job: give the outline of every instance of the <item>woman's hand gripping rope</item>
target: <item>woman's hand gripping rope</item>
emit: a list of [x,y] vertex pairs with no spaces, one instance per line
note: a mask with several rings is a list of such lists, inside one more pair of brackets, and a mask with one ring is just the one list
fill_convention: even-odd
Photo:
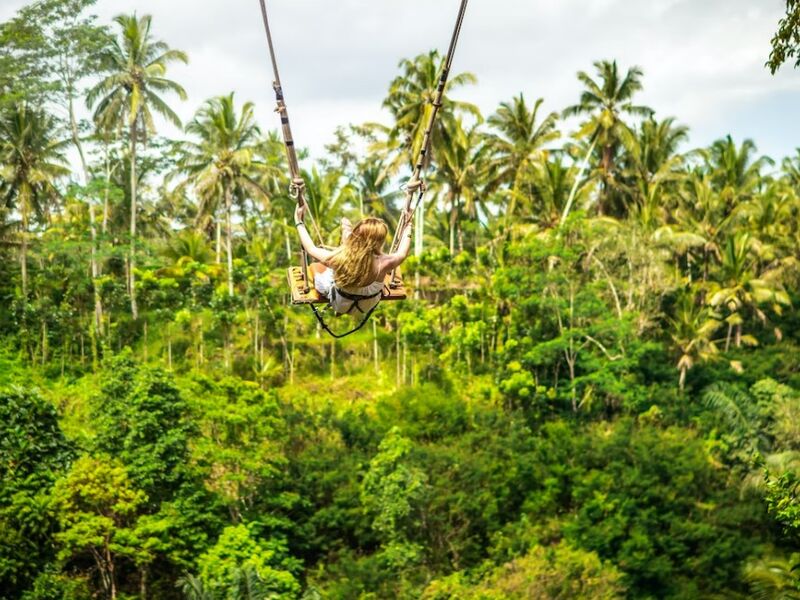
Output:
[[299,226],[304,225],[304,220],[306,208],[306,204],[300,205],[298,204],[296,207],[294,217],[295,215],[295,226]]

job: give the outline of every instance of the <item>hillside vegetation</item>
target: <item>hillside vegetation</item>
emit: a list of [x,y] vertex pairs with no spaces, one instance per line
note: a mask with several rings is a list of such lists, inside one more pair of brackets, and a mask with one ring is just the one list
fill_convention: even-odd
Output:
[[[800,151],[779,161],[759,155],[754,141],[723,136],[708,147],[691,148],[687,127],[637,100],[646,80],[640,69],[602,60],[577,75],[582,91],[573,105],[548,114],[542,99],[513,96],[488,116],[458,98],[476,76],[454,73],[434,135],[426,201],[417,215],[413,254],[402,270],[412,298],[381,306],[360,333],[339,342],[325,336],[306,307],[291,307],[284,275],[299,251],[283,146],[271,123],[256,124],[253,105],[223,89],[184,124],[173,111],[186,95],[170,68],[189,57],[158,38],[158,23],[140,14],[97,23],[89,0],[42,0],[0,26],[0,598],[5,600],[172,599],[595,599],[800,598]],[[394,226],[442,57],[432,51],[401,62],[384,101],[391,123],[342,126],[320,161],[302,160],[311,213],[324,242],[336,244],[342,217],[380,216]],[[158,132],[170,120],[185,132],[181,139],[165,139]],[[345,317],[330,320],[337,331],[352,325]]]

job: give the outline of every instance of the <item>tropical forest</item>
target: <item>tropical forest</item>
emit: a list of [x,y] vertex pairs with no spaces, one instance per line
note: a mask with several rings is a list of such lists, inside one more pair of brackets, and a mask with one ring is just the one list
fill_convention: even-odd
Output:
[[[402,217],[406,186],[423,149],[424,198],[415,208],[411,253],[400,269],[407,299],[382,303],[355,333],[340,340],[327,334],[308,306],[293,305],[286,270],[301,264],[295,214],[298,180],[292,176],[279,116],[259,122],[255,103],[273,106],[272,89],[255,99],[221,88],[213,98],[190,98],[175,70],[192,57],[160,34],[158,18],[121,5],[113,21],[95,16],[95,0],[36,0],[0,24],[0,600],[246,600],[799,599],[800,580],[800,155],[764,156],[754,140],[721,131],[714,142],[697,148],[681,120],[641,101],[648,73],[637,65],[601,56],[571,76],[578,94],[555,112],[546,110],[546,92],[512,95],[487,112],[464,98],[481,80],[454,60],[441,103],[435,97],[448,46],[435,40],[386,74],[382,123],[345,116],[320,157],[297,147],[310,233],[320,245],[338,246],[344,218],[381,217],[392,231]],[[800,76],[800,1],[788,0],[763,48],[763,71]],[[319,309],[331,331],[351,330],[361,318]],[[191,119],[179,119],[177,107],[191,100],[199,107]],[[439,113],[426,137],[431,110]]]

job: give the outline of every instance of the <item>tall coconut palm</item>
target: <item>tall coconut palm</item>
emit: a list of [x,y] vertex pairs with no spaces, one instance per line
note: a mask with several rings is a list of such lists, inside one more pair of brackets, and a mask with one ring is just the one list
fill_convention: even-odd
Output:
[[445,130],[443,143],[435,181],[446,186],[445,199],[450,211],[449,230],[449,248],[451,256],[454,255],[456,238],[463,249],[459,219],[462,212],[471,218],[477,220],[482,197],[479,187],[483,181],[487,163],[486,158],[486,146],[481,144],[476,127],[465,129],[461,121],[457,120]]
[[784,159],[782,165],[783,171],[789,182],[796,190],[800,191],[800,147],[795,151],[795,155]]
[[355,187],[359,202],[359,212],[363,214],[367,212],[382,218],[388,222],[394,222],[393,210],[397,202],[402,196],[397,188],[391,185],[391,181],[382,176],[385,171],[385,163],[379,157],[371,155],[357,165],[355,175],[351,180]]
[[[733,225],[733,215],[726,209],[724,199],[711,183],[709,175],[699,170],[695,170],[682,179],[677,191],[676,205],[669,215],[669,220],[673,222],[655,231],[656,241],[668,241],[676,248],[677,254],[700,265],[702,269],[701,275],[704,282],[708,277],[713,260],[721,260],[722,246]],[[666,207],[661,206],[652,209],[663,212]],[[639,218],[645,221],[646,214],[638,214]],[[667,216],[662,214],[655,216],[656,220]],[[644,209],[650,209],[645,204]]]
[[268,166],[257,157],[260,143],[261,132],[255,121],[253,103],[247,102],[237,112],[232,94],[207,100],[186,128],[187,132],[195,137],[196,141],[185,142],[185,154],[179,162],[179,169],[188,175],[188,181],[193,185],[199,200],[198,216],[200,220],[212,218],[217,214],[220,206],[224,207],[225,216],[228,293],[232,296],[234,291],[232,214],[234,200],[254,196],[269,200],[269,194],[259,181],[266,173]]
[[746,138],[738,148],[730,134],[724,138],[715,141],[709,149],[705,152],[706,166],[710,174],[712,183],[725,197],[729,210],[733,209],[739,202],[749,199],[758,191],[763,181],[762,171],[765,166],[774,164],[773,160],[766,156],[756,157],[757,147],[752,140]]
[[739,233],[728,238],[722,249],[720,269],[717,279],[710,287],[709,305],[723,309],[727,313],[726,320],[728,327],[725,350],[729,349],[731,334],[735,332],[735,343],[738,348],[743,342],[749,345],[757,345],[757,340],[751,335],[743,335],[743,325],[745,321],[746,312],[751,312],[763,323],[768,319],[760,307],[770,305],[775,312],[780,313],[782,306],[790,305],[790,299],[779,278],[779,271],[757,273],[757,258],[754,252],[755,240],[747,233]]
[[[312,167],[311,172],[303,172],[303,178],[306,182],[306,193],[309,211],[313,220],[317,237],[330,236],[334,236],[334,230],[344,211],[357,203],[357,192],[355,186],[349,182],[342,172],[334,168],[320,172],[316,167]],[[338,244],[338,240],[333,237],[322,240],[326,243]]]
[[521,196],[525,179],[531,172],[533,164],[543,156],[545,145],[560,137],[560,132],[556,130],[558,114],[552,111],[539,121],[539,112],[544,101],[541,97],[529,108],[522,94],[513,98],[511,102],[503,102],[495,113],[488,118],[487,122],[492,130],[486,137],[487,143],[492,154],[493,183],[507,185],[510,198],[509,205],[505,213],[507,219],[513,216],[514,210]]
[[744,570],[745,578],[750,585],[754,600],[800,600],[800,555],[793,554],[789,556],[772,556],[747,563]]
[[634,134],[630,126],[623,120],[623,116],[644,117],[652,116],[653,111],[649,107],[634,104],[633,99],[636,93],[642,90],[642,70],[638,67],[631,67],[623,77],[615,61],[599,61],[594,63],[599,82],[593,79],[585,71],[578,72],[578,78],[585,87],[578,104],[568,107],[564,112],[565,117],[588,115],[588,119],[582,126],[578,133],[579,137],[589,137],[600,150],[600,173],[604,191],[599,207],[601,214],[605,214],[610,210],[609,197],[615,183],[614,179],[616,172],[615,155],[621,146],[626,148],[632,144]]
[[676,183],[686,177],[683,168],[685,162],[684,157],[677,152],[681,144],[688,140],[688,127],[676,125],[674,118],[668,118],[661,121],[651,118],[644,121],[638,130],[628,155],[627,174],[631,180],[630,186],[635,192],[633,211],[637,214],[639,223],[647,229],[653,229],[668,222],[668,212],[671,207],[668,198],[675,197],[674,193],[666,193],[665,187],[669,187],[671,192],[675,192]]
[[632,154],[637,169],[642,179],[650,181],[666,168],[673,169],[681,164],[682,157],[678,152],[680,146],[688,140],[689,129],[683,125],[676,125],[674,118],[670,117],[659,121],[654,118],[644,120],[638,130]]
[[535,202],[530,204],[528,211],[523,217],[536,222],[541,226],[547,228],[555,227],[559,222],[561,216],[564,212],[571,197],[581,199],[588,191],[587,181],[580,182],[576,179],[578,175],[577,170],[564,164],[564,156],[561,152],[550,155],[545,154],[532,164],[532,172],[530,178],[530,199]]
[[137,176],[136,171],[137,143],[146,144],[147,136],[155,133],[154,112],[180,127],[180,119],[161,96],[166,93],[174,93],[183,101],[187,96],[185,90],[177,83],[165,77],[169,64],[176,62],[188,63],[188,57],[184,52],[170,48],[166,43],[154,40],[151,36],[152,17],[148,15],[139,18],[134,14],[117,16],[114,21],[119,27],[118,38],[110,40],[109,44],[98,56],[101,71],[105,76],[87,93],[87,106],[94,109],[94,118],[100,130],[127,130],[129,149],[130,173],[130,248],[128,260],[128,285],[133,318],[138,319],[135,284],[135,260],[137,213]]
[[671,327],[670,336],[679,355],[677,366],[679,373],[679,390],[684,390],[687,372],[696,364],[711,359],[718,351],[712,337],[716,330],[720,327],[720,323],[707,306],[703,306],[697,303],[693,291],[688,290],[682,294],[677,303],[674,316],[669,319]]
[[63,150],[68,141],[56,139],[56,121],[42,110],[30,108],[24,101],[7,108],[0,116],[0,207],[13,208],[20,214],[21,229],[19,254],[23,302],[28,298],[28,280],[27,261],[28,237],[31,220],[47,211],[48,204],[59,196],[54,184],[58,178],[69,174]]
[[[388,94],[383,104],[390,112],[394,118],[395,124],[389,131],[389,137],[384,147],[395,150],[395,160],[389,165],[394,169],[400,168],[405,164],[412,165],[421,150],[424,131],[428,121],[439,80],[443,59],[436,50],[410,59],[404,59],[400,63],[401,74],[391,82]],[[480,120],[480,113],[476,105],[452,99],[450,93],[455,89],[464,85],[477,83],[476,76],[470,73],[451,74],[446,87],[443,105],[440,109],[437,123],[432,133],[431,143],[433,155],[441,147],[443,138],[443,129],[451,124],[458,115],[470,114]]]
[[784,247],[784,254],[793,254],[795,247],[791,236],[797,229],[797,222],[795,217],[798,206],[796,196],[789,190],[783,181],[770,181],[761,193],[754,195],[752,199],[739,204],[734,211],[733,215],[739,224],[745,224],[747,230],[753,233],[762,243]]
[[206,238],[202,233],[191,229],[186,229],[168,239],[162,251],[163,255],[174,263],[187,259],[200,264],[209,264],[213,255]]

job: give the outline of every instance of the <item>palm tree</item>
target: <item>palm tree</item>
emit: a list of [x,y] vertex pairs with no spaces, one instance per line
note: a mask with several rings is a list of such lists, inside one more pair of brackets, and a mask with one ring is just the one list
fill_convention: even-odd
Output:
[[686,177],[683,169],[684,157],[678,153],[678,147],[688,139],[688,127],[676,125],[673,117],[658,121],[654,118],[649,118],[642,123],[632,144],[628,158],[627,176],[631,179],[630,187],[636,190],[634,210],[638,215],[640,223],[650,230],[669,222],[667,212],[670,208],[665,196],[674,197],[672,193],[666,194],[665,187],[669,187],[669,191],[675,191],[676,183]]
[[212,590],[207,588],[203,582],[199,577],[191,575],[186,575],[177,582],[184,596],[189,600],[217,600],[218,596]]
[[757,149],[755,143],[749,139],[745,139],[738,148],[730,135],[715,141],[705,154],[707,168],[710,174],[712,183],[725,197],[727,205],[730,211],[740,202],[751,198],[759,189],[763,179],[761,172],[765,166],[774,164],[773,160],[765,156],[754,158]]
[[479,190],[486,168],[486,146],[481,145],[476,126],[465,130],[461,121],[457,119],[451,126],[445,129],[439,164],[436,175],[436,181],[446,185],[445,199],[450,211],[449,228],[449,245],[450,255],[454,256],[456,238],[463,250],[459,217],[462,211],[474,220],[478,220],[478,209],[482,195]]
[[744,570],[745,578],[750,584],[753,593],[751,597],[755,600],[800,600],[800,555],[794,554],[788,557],[782,556],[765,558],[747,563]]
[[189,260],[196,263],[207,264],[211,263],[212,252],[204,235],[200,232],[190,229],[186,229],[174,236],[170,237],[162,252],[164,256],[176,264],[184,260]]
[[560,137],[560,132],[556,130],[558,115],[553,111],[539,121],[539,111],[544,101],[542,98],[537,99],[532,108],[528,107],[522,94],[509,101],[502,103],[496,113],[488,118],[487,123],[496,132],[490,132],[486,137],[489,148],[493,155],[492,164],[494,185],[509,185],[510,203],[505,212],[506,219],[512,218],[517,202],[520,198],[525,177],[529,175],[535,162],[543,156],[545,145]]
[[530,212],[524,216],[538,223],[541,227],[550,228],[557,226],[571,198],[585,195],[588,181],[579,182],[576,178],[578,174],[575,169],[565,165],[563,152],[550,155],[545,154],[532,164],[532,172],[529,178],[530,194],[531,199],[535,199],[538,203],[530,207]]
[[712,283],[709,290],[709,304],[714,307],[725,309],[728,314],[725,320],[728,325],[725,350],[729,348],[732,334],[735,330],[735,341],[737,348],[744,342],[750,345],[757,345],[757,340],[752,336],[743,335],[744,312],[749,310],[763,323],[768,319],[760,307],[765,304],[771,304],[774,311],[780,313],[782,307],[790,304],[790,300],[780,281],[766,273],[757,273],[757,258],[754,254],[754,239],[747,233],[740,232],[727,239],[722,249],[720,269],[718,280]]
[[[432,51],[426,54],[421,54],[413,59],[404,59],[400,63],[401,74],[391,82],[388,94],[383,104],[391,113],[395,121],[394,127],[388,130],[388,138],[382,148],[395,154],[395,160],[388,166],[394,171],[404,164],[413,165],[421,149],[423,136],[437,88],[443,60],[438,51]],[[470,114],[480,121],[480,112],[475,105],[450,98],[451,91],[464,85],[477,83],[476,76],[470,73],[462,73],[450,75],[445,91],[445,98],[439,112],[438,120],[431,137],[431,152],[428,159],[442,146],[444,128],[450,126],[458,115]]]
[[[665,211],[669,206],[648,206],[651,200],[645,199],[645,203],[640,210],[639,218],[644,224],[649,220],[665,219],[668,224],[655,231],[655,240],[670,243],[677,252],[676,258],[684,258],[689,263],[699,264],[701,268],[701,277],[704,282],[708,279],[712,262],[720,260],[723,242],[733,226],[733,214],[728,211],[721,195],[712,184],[709,175],[699,170],[691,171],[680,183],[675,199],[676,205],[667,218]],[[660,211],[660,215],[651,216],[645,215],[646,211]],[[695,257],[693,253],[699,253],[700,257]]]
[[783,161],[782,166],[784,172],[789,182],[795,189],[800,190],[800,148],[797,148],[794,156],[790,157],[786,157]]
[[356,188],[345,178],[342,172],[332,168],[321,172],[314,166],[311,171],[303,173],[303,178],[306,182],[306,197],[316,234],[322,243],[339,244],[334,232],[337,223],[345,209],[354,205],[357,200]]
[[135,288],[135,259],[137,212],[137,183],[136,164],[137,142],[146,143],[148,134],[155,134],[153,111],[180,127],[180,119],[164,100],[161,95],[169,92],[177,94],[183,101],[187,96],[185,90],[175,82],[165,77],[168,65],[176,61],[186,63],[189,59],[184,52],[172,49],[164,42],[153,40],[150,33],[152,17],[148,15],[138,18],[134,15],[120,15],[114,19],[120,29],[118,38],[111,41],[98,57],[101,72],[107,75],[87,93],[87,106],[94,107],[94,118],[99,128],[106,131],[127,129],[129,148],[130,174],[130,248],[128,260],[128,285],[133,319],[138,318]]
[[600,214],[606,214],[610,208],[609,203],[609,195],[615,183],[615,154],[621,146],[626,148],[632,145],[634,134],[630,127],[622,119],[623,115],[642,117],[651,116],[653,112],[651,108],[633,104],[633,96],[642,89],[641,80],[644,73],[636,66],[628,70],[623,78],[620,73],[616,61],[600,61],[594,63],[600,82],[595,81],[585,71],[578,72],[578,79],[586,86],[578,104],[568,107],[564,112],[565,117],[589,115],[588,121],[581,126],[579,137],[589,136],[593,143],[597,144],[601,152],[600,169],[604,190],[604,197],[599,206]]
[[[759,411],[763,409],[754,400],[751,395],[726,382],[717,382],[710,385],[703,391],[702,398],[704,405],[714,413],[730,434],[732,439],[750,455],[765,450],[760,444],[764,437]],[[757,470],[759,480],[764,481],[763,468]]]
[[397,201],[403,199],[399,190],[392,185],[389,179],[382,176],[386,168],[384,162],[379,157],[372,155],[357,165],[357,170],[352,182],[356,189],[359,201],[359,211],[362,215],[368,212],[389,222],[393,222],[395,218],[394,208]]
[[708,308],[697,303],[693,292],[687,291],[682,294],[677,303],[674,317],[669,319],[671,326],[670,336],[679,354],[677,365],[680,374],[679,379],[679,389],[683,392],[687,373],[695,364],[708,360],[717,353],[717,346],[712,339],[713,334],[719,328],[720,323]]
[[778,246],[784,246],[784,251],[790,255],[794,249],[792,234],[798,228],[794,218],[797,206],[797,199],[781,180],[769,182],[764,190],[749,200],[739,204],[734,212],[734,218],[740,223],[745,224],[747,230],[755,234],[760,241]]
[[217,214],[220,204],[224,205],[227,248],[228,292],[231,297],[234,293],[232,213],[234,198],[243,199],[253,194],[268,201],[269,194],[258,180],[268,169],[266,164],[257,158],[261,132],[255,121],[253,104],[248,102],[243,105],[240,112],[236,110],[233,93],[208,100],[186,127],[186,132],[195,136],[197,141],[185,142],[185,155],[180,159],[179,169],[187,174],[199,198],[198,219],[202,221]]
[[0,207],[13,208],[19,213],[21,222],[20,249],[21,284],[23,301],[27,300],[28,288],[27,255],[30,220],[47,212],[48,206],[59,195],[55,187],[56,179],[69,174],[62,151],[68,141],[55,139],[56,121],[44,111],[30,108],[24,101],[7,108],[0,116]]
[[679,167],[683,166],[684,157],[678,153],[679,147],[688,140],[688,127],[681,125],[676,125],[674,118],[670,117],[659,121],[654,118],[644,120],[638,130],[630,153],[631,167],[646,185],[652,183],[654,179],[663,178],[663,174],[674,173]]

